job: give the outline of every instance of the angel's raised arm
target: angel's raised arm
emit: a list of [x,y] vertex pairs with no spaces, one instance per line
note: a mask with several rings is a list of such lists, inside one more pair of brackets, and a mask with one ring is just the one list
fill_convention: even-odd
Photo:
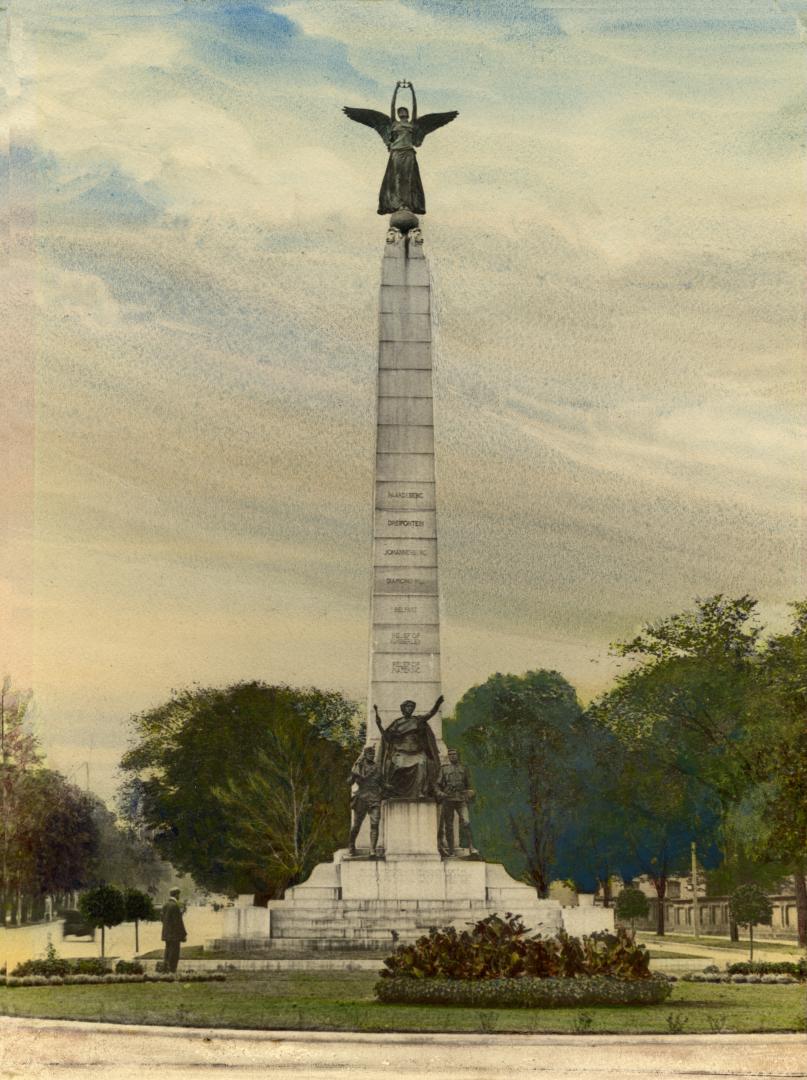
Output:
[[375,129],[387,145],[391,131],[391,120],[382,113],[376,110],[350,107],[345,106],[342,111],[352,120]]

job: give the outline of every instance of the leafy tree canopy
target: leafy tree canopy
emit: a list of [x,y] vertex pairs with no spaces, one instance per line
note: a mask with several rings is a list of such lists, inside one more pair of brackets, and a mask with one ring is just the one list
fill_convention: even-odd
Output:
[[558,842],[573,815],[581,793],[581,769],[584,765],[582,711],[572,686],[556,671],[539,670],[520,675],[493,674],[485,683],[468,691],[458,703],[455,715],[446,722],[447,739],[461,750],[463,758],[472,770],[477,799],[474,805],[476,833],[487,857],[501,859],[512,875],[530,882],[545,896],[556,869]]
[[649,912],[649,902],[646,896],[640,889],[629,887],[622,890],[616,898],[615,909],[616,914],[620,919],[633,920],[646,917]]
[[348,770],[362,743],[357,706],[339,693],[247,682],[220,688],[200,688],[181,691],[164,704],[132,718],[136,741],[122,760],[122,769],[129,775],[121,800],[130,818],[148,828],[159,850],[180,872],[192,874],[197,883],[216,892],[280,895],[287,886],[306,877],[317,861],[330,857],[348,829]]
[[91,925],[98,927],[110,927],[118,925],[124,921],[126,914],[125,903],[123,893],[114,886],[106,885],[101,885],[82,894],[79,899],[79,908],[82,914]]

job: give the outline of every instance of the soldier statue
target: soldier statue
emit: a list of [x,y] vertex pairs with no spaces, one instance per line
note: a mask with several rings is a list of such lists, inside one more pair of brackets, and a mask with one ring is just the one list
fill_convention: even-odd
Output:
[[448,763],[442,765],[437,784],[437,793],[440,800],[440,816],[438,838],[438,847],[443,857],[454,856],[454,819],[456,814],[459,824],[460,846],[468,848],[470,856],[478,856],[478,852],[474,846],[470,824],[469,804],[475,796],[475,792],[471,789],[468,769],[460,761],[458,750],[450,749],[448,753]]
[[369,814],[370,821],[370,842],[371,856],[376,858],[379,832],[382,792],[380,767],[375,758],[375,747],[371,745],[365,747],[362,753],[353,766],[351,773],[351,784],[357,785],[351,799],[352,821],[349,842],[349,850],[352,857],[357,854],[355,845],[362,823]]

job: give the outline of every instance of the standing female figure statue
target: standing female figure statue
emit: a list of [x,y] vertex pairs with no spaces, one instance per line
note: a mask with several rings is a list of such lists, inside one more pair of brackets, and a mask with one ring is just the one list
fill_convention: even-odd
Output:
[[440,772],[440,760],[438,746],[429,722],[439,710],[444,700],[442,694],[427,714],[415,715],[416,701],[408,700],[401,703],[401,715],[384,728],[382,724],[377,706],[373,706],[377,725],[381,735],[381,776],[385,798],[429,799],[436,797],[436,782]]
[[[344,107],[343,111],[350,119],[375,129],[381,136],[390,153],[379,195],[378,214],[382,215],[404,210],[417,214],[426,214],[425,197],[420,176],[415,148],[422,144],[427,134],[450,122],[458,115],[457,111],[429,114],[419,119],[414,88],[411,83],[401,79],[396,85],[392,98],[389,117],[376,110]],[[406,106],[397,107],[397,93],[401,88],[409,88],[412,96],[412,116]]]

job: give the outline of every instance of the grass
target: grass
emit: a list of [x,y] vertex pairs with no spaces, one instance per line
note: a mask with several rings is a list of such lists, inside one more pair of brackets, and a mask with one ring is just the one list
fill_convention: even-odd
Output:
[[651,960],[674,959],[690,959],[705,962],[706,958],[701,954],[695,954],[670,950],[655,950],[651,948],[648,951]]
[[[747,938],[738,942],[734,942],[727,938],[708,937],[702,936],[696,940],[693,935],[674,934],[668,933],[662,938],[648,932],[637,933],[637,940],[649,946],[653,944],[661,944],[667,942],[672,942],[676,944],[697,945],[711,949],[722,949],[740,951],[746,954],[749,952],[749,942]],[[754,952],[769,950],[788,954],[803,955],[804,951],[796,942],[769,941],[755,938],[754,945]],[[672,956],[672,952],[666,954]]]
[[374,972],[264,972],[232,975],[222,984],[122,984],[33,988],[0,988],[0,1014],[4,1015],[195,1027],[392,1032],[521,1032],[592,1033],[765,1032],[805,1030],[805,994],[802,985],[676,983],[671,997],[661,1005],[641,1007],[587,1006],[584,1013],[574,1009],[499,1009],[382,1005],[373,998]]

